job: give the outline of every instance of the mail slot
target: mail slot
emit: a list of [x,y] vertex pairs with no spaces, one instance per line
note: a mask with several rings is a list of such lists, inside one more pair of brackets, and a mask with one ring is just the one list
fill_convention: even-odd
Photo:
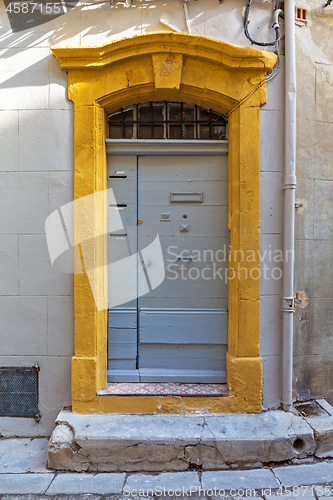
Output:
[[174,203],[202,203],[203,201],[203,192],[187,192],[183,191],[185,192],[171,192],[170,195],[170,201]]

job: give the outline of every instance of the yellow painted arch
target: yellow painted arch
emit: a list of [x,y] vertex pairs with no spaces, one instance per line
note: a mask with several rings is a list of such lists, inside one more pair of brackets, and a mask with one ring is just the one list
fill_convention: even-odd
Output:
[[[229,223],[231,245],[230,272],[235,272],[235,278],[229,282],[228,301],[229,318],[228,333],[227,378],[229,395],[222,397],[191,397],[157,396],[137,397],[101,396],[97,394],[106,384],[107,358],[107,310],[98,311],[86,273],[74,275],[75,325],[75,355],[72,360],[72,395],[73,411],[80,413],[103,412],[128,413],[169,413],[206,411],[214,413],[235,412],[260,412],[262,397],[262,369],[259,347],[260,334],[259,325],[260,288],[259,279],[250,275],[252,267],[260,268],[259,157],[259,107],[266,102],[266,74],[272,70],[276,61],[275,54],[251,48],[239,47],[209,38],[175,33],[150,33],[116,41],[100,47],[51,48],[53,53],[68,73],[68,96],[74,103],[74,199],[106,189],[106,159],[105,146],[107,114],[127,105],[150,100],[175,100],[213,109],[229,116],[229,154],[228,158],[229,184]],[[90,249],[88,261],[95,268],[93,279],[95,294],[105,301],[107,294],[106,249],[106,241],[99,237]],[[106,207],[98,204],[84,217],[97,234],[106,233]],[[249,251],[254,251],[256,261],[248,262],[240,259]],[[79,215],[75,214],[76,241],[79,242]],[[239,263],[245,271],[238,274]]]

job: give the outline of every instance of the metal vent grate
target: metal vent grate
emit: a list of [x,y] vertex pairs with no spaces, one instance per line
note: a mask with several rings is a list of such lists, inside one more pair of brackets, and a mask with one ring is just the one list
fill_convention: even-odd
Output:
[[0,416],[27,417],[32,417],[39,421],[38,400],[38,377],[39,367],[37,364],[33,367],[4,367],[0,368]]

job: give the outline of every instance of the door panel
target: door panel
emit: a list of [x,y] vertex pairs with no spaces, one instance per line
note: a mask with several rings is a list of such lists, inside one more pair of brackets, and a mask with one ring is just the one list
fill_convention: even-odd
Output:
[[[166,267],[166,277],[161,285],[138,299],[139,326],[138,365],[141,376],[149,370],[149,380],[165,381],[225,382],[225,356],[227,341],[227,312],[224,308],[227,296],[226,272],[228,249],[227,212],[227,162],[225,157],[196,157],[186,158],[182,156],[165,157],[141,156],[138,161],[138,216],[143,222],[143,226],[148,226],[159,234]],[[149,233],[143,234],[139,225],[138,232],[138,247],[145,246]],[[222,261],[217,261],[217,251],[225,250],[224,254],[218,256]],[[205,298],[205,309],[201,299]]]
[[113,382],[120,381],[139,382],[139,375],[136,369],[137,367],[137,308],[135,302],[135,307],[129,308],[113,308],[109,310],[108,321],[108,381]]
[[[159,225],[159,236],[177,237],[178,236],[183,238],[196,236],[201,237],[210,237],[217,233],[222,237],[228,238],[228,231],[227,227],[228,215],[228,209],[227,205],[210,206],[202,204],[198,205],[181,203],[169,203],[165,205],[159,204],[145,207],[144,217],[148,220],[154,220],[157,216],[161,219],[160,214],[171,214],[170,210],[172,210],[172,217],[170,221],[165,221]],[[180,223],[190,223],[187,221],[195,219],[195,225],[192,225],[190,233],[179,233]],[[218,231],[216,226],[219,226]]]
[[[140,382],[158,382],[191,383],[224,383],[226,376],[225,371],[223,376],[221,376],[221,370],[201,370],[198,368],[193,368],[193,362],[192,364],[192,368],[188,369],[182,368],[181,370],[173,369],[167,369],[159,368],[157,371],[156,368],[146,368],[140,369]],[[225,359],[226,351],[219,354]]]
[[[108,344],[108,381],[193,382],[225,382],[225,356],[227,348],[227,281],[226,276],[229,242],[227,223],[227,156],[183,156],[141,156],[113,156],[108,158],[108,186],[113,188],[116,201],[108,207],[109,227],[108,244],[110,304],[115,299],[124,301],[109,309]],[[119,214],[125,228],[112,232],[112,219]],[[166,276],[160,285],[161,274],[165,272],[158,257],[162,247]],[[136,225],[141,218],[142,224]]]
[[[118,381],[118,377],[126,381],[140,381],[136,370],[137,364],[137,300],[138,278],[137,231],[137,158],[132,156],[109,156],[108,161],[108,188],[112,188],[115,200],[108,207],[108,284],[109,304],[108,327],[108,381]],[[116,231],[112,231],[112,218],[115,212],[121,215],[123,229]]]
[[[223,311],[227,312],[227,299],[216,297],[205,297],[201,296],[200,300],[202,308],[213,309],[217,309],[221,308]],[[145,297],[145,309],[153,308],[160,308],[162,309],[165,305],[165,297],[154,297],[156,298]],[[183,297],[182,299],[183,307],[186,309],[191,309],[196,307],[197,301],[197,297]],[[168,297],[168,306],[171,308],[177,309],[180,300],[176,297]]]
[[214,181],[221,180],[228,181],[227,169],[221,168],[221,161],[226,164],[226,156],[189,156],[184,155],[180,156],[141,156],[140,167],[144,161],[144,167],[147,172],[149,171],[149,180],[155,182],[169,182],[174,179],[178,179],[183,182],[186,181]]
[[[214,279],[216,269],[211,265],[201,265],[188,263],[182,264],[172,264],[172,268],[166,270],[166,278],[163,283],[159,286],[159,290],[153,290],[146,297],[141,297],[139,303],[142,308],[146,308],[146,301],[151,298],[164,298],[167,306],[169,297],[178,297],[178,307],[185,307],[182,300],[192,297],[196,299],[194,309],[201,308],[201,297],[210,297],[225,298],[227,291],[227,284],[225,279]],[[224,272],[224,268],[220,268],[223,277]],[[201,279],[202,275],[206,279]]]
[[[226,347],[222,345],[194,344],[187,345],[181,344],[161,344],[148,344],[141,347],[141,369],[150,368],[158,370],[159,369],[177,370],[177,373],[181,374],[181,370],[197,369],[201,370],[202,365],[205,365],[208,359],[210,370],[221,371],[221,361],[226,353]],[[158,369],[156,369],[156,359],[158,359]]]
[[[172,195],[177,194],[179,199],[182,192],[184,195],[183,200],[179,202],[185,209],[189,206],[197,208],[198,205],[203,206],[212,206],[225,204],[228,190],[227,181],[195,181],[191,180],[185,181],[175,179],[172,181],[159,182],[155,181],[145,181],[140,192],[141,198],[143,200],[149,198],[149,206],[162,205],[170,207],[170,198],[172,199]],[[188,201],[186,199],[186,193],[188,198],[190,193],[203,193],[203,200],[194,202]],[[171,202],[172,205],[177,203],[177,201]],[[147,171],[146,176],[148,177],[149,173]]]
[[[171,344],[216,344],[227,343],[226,327],[227,325],[227,313],[211,310],[199,309],[195,310],[151,309],[140,309],[140,342],[143,344],[149,343],[162,344],[166,343]],[[159,332],[163,329],[164,335]]]

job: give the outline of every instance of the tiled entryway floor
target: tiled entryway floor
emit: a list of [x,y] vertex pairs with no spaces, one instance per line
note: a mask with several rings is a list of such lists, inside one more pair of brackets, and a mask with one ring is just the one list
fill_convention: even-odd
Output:
[[189,396],[226,396],[228,392],[226,384],[206,384],[184,383],[109,383],[106,389],[101,390],[98,394],[101,395],[152,395],[166,395]]

